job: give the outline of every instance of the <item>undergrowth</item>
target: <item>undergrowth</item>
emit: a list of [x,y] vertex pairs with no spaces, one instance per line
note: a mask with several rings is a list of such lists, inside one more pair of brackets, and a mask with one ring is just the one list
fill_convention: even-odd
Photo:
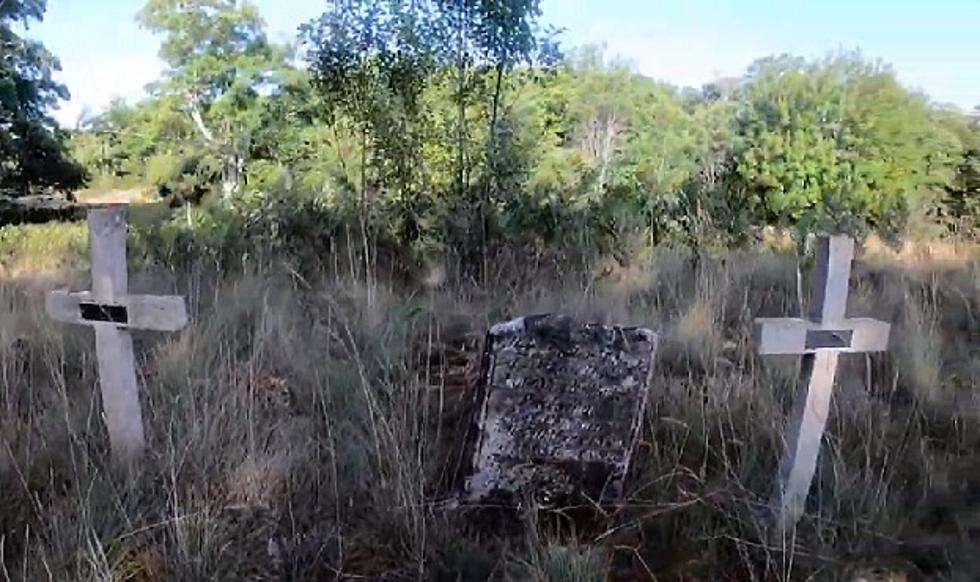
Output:
[[[797,359],[754,355],[751,319],[797,312],[795,261],[788,255],[759,250],[694,253],[684,249],[657,249],[641,264],[586,269],[543,259],[518,261],[502,253],[488,285],[421,277],[363,279],[340,248],[332,248],[316,268],[298,269],[273,253],[240,261],[238,271],[216,271],[213,256],[175,266],[164,259],[141,261],[131,276],[132,289],[187,296],[192,323],[178,334],[136,334],[148,446],[145,459],[128,474],[109,465],[90,329],[58,325],[43,314],[44,293],[55,284],[78,279],[85,263],[51,262],[63,270],[50,277],[6,274],[0,284],[0,577],[7,580],[685,580],[868,580],[875,569],[887,579],[980,579],[976,546],[980,532],[980,424],[976,388],[980,375],[980,264],[975,260],[908,263],[869,255],[856,264],[849,315],[878,317],[894,324],[889,353],[844,358],[814,489],[795,538],[775,543],[764,516],[797,374]],[[589,511],[525,507],[506,519],[459,510],[450,502],[487,326],[506,317],[553,310],[590,320],[645,325],[663,334],[644,426],[622,508]],[[31,230],[39,248],[84,256],[82,232],[74,227],[56,239]]]

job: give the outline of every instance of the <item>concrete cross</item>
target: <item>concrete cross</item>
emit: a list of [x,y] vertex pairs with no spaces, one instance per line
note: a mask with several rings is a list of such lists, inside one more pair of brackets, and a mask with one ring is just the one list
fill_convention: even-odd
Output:
[[799,385],[790,426],[785,441],[786,450],[779,469],[775,502],[778,508],[780,528],[785,531],[793,527],[802,514],[814,473],[829,409],[839,354],[843,352],[873,352],[887,349],[890,325],[884,322],[867,318],[848,319],[845,315],[854,242],[846,236],[824,236],[817,239],[817,262],[811,292],[810,319],[790,318],[757,318],[755,333],[759,354],[803,354]]
[[94,326],[105,423],[107,427],[113,456],[116,460],[127,463],[139,457],[145,447],[145,443],[132,340],[128,329],[175,331],[187,325],[187,313],[183,298],[175,296],[129,295],[126,256],[126,223],[125,204],[92,206],[88,211],[88,223],[90,235],[92,291],[74,293],[59,289],[48,296],[46,305],[48,314],[57,321]]

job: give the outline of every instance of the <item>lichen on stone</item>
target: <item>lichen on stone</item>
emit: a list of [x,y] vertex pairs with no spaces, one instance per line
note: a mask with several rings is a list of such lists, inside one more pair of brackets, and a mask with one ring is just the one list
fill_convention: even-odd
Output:
[[478,403],[478,418],[470,471],[465,484],[465,497],[470,501],[530,496],[542,500],[579,496],[610,503],[620,498],[632,448],[638,434],[652,370],[657,338],[651,331],[639,328],[578,323],[568,317],[548,315],[524,318],[494,326],[488,336]]

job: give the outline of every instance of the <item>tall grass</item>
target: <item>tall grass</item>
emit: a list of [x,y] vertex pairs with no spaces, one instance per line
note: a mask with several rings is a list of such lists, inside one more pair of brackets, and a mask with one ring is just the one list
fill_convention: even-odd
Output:
[[0,277],[11,277],[46,273],[64,268],[74,268],[78,262],[87,262],[86,250],[88,243],[88,231],[83,223],[47,223],[32,225],[16,225],[0,226]]
[[[980,339],[980,265],[975,261],[912,264],[878,258],[858,263],[850,314],[880,317],[896,324],[889,354],[844,357],[826,442],[806,514],[790,546],[772,544],[765,510],[796,378],[796,358],[760,358],[752,351],[751,318],[786,315],[797,309],[793,257],[761,250],[694,255],[683,249],[660,249],[630,273],[568,271],[553,264],[498,262],[508,266],[482,288],[441,279],[438,285],[379,279],[369,301],[363,285],[344,276],[345,268],[301,273],[283,263],[248,264],[236,274],[155,266],[133,274],[133,288],[184,294],[192,310],[192,324],[180,333],[136,335],[149,448],[145,460],[127,475],[109,465],[90,330],[53,324],[43,313],[44,292],[60,277],[6,276],[0,287],[0,580],[737,580],[860,579],[869,572],[953,580],[978,579],[980,570],[974,550],[980,518],[980,429],[975,407]],[[527,508],[500,526],[494,517],[454,509],[450,501],[486,326],[494,320],[539,310],[560,310],[583,318],[646,325],[663,333],[650,403],[623,507],[588,512]]]

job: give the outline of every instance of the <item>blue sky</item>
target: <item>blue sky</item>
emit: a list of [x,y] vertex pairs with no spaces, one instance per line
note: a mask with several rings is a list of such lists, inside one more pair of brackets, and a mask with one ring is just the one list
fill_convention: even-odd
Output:
[[[718,0],[541,0],[546,22],[565,28],[565,45],[604,44],[610,56],[619,55],[633,62],[640,72],[675,84],[698,86],[720,76],[738,76],[756,58],[784,52],[813,57],[838,49],[861,49],[866,56],[883,59],[894,67],[903,83],[928,93],[935,101],[971,109],[980,103],[980,0],[862,0]],[[73,125],[84,109],[98,111],[115,96],[136,100],[143,94],[143,87],[158,76],[163,67],[157,58],[158,39],[138,27],[133,17],[143,4],[142,0],[50,0],[45,22],[31,26],[28,35],[43,41],[63,62],[62,78],[73,96],[55,115],[62,124]],[[321,13],[326,0],[254,0],[265,18],[274,39],[293,38],[297,26]]]

